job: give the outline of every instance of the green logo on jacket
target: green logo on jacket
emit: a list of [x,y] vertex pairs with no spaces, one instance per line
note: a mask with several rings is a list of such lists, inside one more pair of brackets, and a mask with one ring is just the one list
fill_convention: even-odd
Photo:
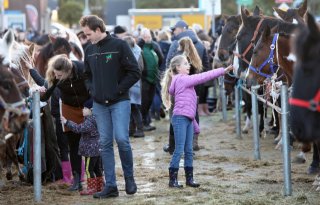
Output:
[[108,54],[104,57],[106,57],[106,63],[108,63],[111,59],[112,61],[112,54],[110,54],[112,53]]

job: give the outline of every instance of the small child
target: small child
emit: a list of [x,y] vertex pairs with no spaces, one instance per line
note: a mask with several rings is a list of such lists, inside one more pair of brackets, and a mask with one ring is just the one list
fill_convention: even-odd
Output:
[[181,188],[183,186],[179,184],[177,177],[178,177],[179,164],[181,157],[184,151],[184,165],[186,180],[186,185],[192,187],[199,187],[200,185],[193,180],[193,144],[194,128],[198,129],[198,125],[195,119],[195,117],[197,106],[197,98],[194,86],[198,85],[215,78],[223,75],[233,69],[232,64],[226,68],[220,68],[201,73],[200,74],[188,75],[190,71],[190,65],[185,55],[178,55],[171,59],[169,68],[166,71],[162,83],[162,100],[167,109],[170,109],[171,103],[170,95],[174,96],[175,102],[173,110],[172,122],[175,138],[175,149],[169,167],[169,187]]
[[94,100],[90,99],[84,103],[83,114],[84,118],[84,122],[80,124],[67,120],[62,116],[61,119],[61,123],[73,131],[73,132],[82,134],[79,144],[79,152],[78,154],[85,157],[85,165],[87,177],[87,189],[80,192],[80,195],[91,195],[102,190],[103,186],[103,182],[101,160],[99,148],[99,134],[97,128],[96,122],[91,110],[93,102]]

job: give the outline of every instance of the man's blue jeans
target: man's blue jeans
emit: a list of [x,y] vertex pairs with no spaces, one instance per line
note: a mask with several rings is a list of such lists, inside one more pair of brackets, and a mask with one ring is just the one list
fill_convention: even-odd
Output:
[[100,136],[100,147],[101,157],[103,165],[106,183],[106,187],[111,186],[117,186],[116,182],[115,165],[115,161],[113,145],[114,137],[117,143],[124,176],[125,177],[133,176],[133,158],[132,151],[129,139],[129,134],[130,108],[130,100],[122,101],[115,104],[108,106],[93,102],[93,114],[96,120],[98,129]]
[[175,148],[170,164],[170,168],[179,168],[179,165],[182,154],[184,153],[184,167],[193,167],[193,140],[194,130],[192,120],[187,117],[179,115],[173,115],[172,118],[172,124],[174,132],[175,142]]

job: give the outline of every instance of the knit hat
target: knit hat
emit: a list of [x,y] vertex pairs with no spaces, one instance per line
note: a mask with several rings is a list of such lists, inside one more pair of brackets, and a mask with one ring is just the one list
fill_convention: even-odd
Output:
[[127,32],[126,28],[122,26],[118,25],[119,26],[115,26],[114,29],[114,34],[121,34]]
[[93,100],[94,99],[90,98],[84,102],[83,106],[86,108],[91,109],[93,105]]

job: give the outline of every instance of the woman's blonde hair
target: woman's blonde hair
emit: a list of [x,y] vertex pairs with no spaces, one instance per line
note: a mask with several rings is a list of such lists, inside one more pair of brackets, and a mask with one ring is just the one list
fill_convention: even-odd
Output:
[[179,47],[180,49],[187,58],[191,64],[195,69],[196,73],[200,73],[203,69],[202,66],[202,62],[194,45],[192,41],[189,37],[184,37],[179,40]]
[[162,100],[166,110],[169,110],[171,107],[171,97],[169,93],[169,88],[171,84],[172,78],[173,75],[178,74],[177,67],[178,66],[185,60],[187,61],[187,59],[185,55],[177,55],[171,59],[169,67],[165,72],[163,77],[161,81],[161,88],[162,86],[161,94]]
[[68,57],[66,54],[59,54],[61,55],[56,55],[49,59],[48,66],[48,68],[46,72],[46,78],[49,88],[53,83],[53,82],[56,78],[53,70],[62,71],[64,74],[60,80],[64,80],[68,78],[70,75],[73,67],[72,62]]

